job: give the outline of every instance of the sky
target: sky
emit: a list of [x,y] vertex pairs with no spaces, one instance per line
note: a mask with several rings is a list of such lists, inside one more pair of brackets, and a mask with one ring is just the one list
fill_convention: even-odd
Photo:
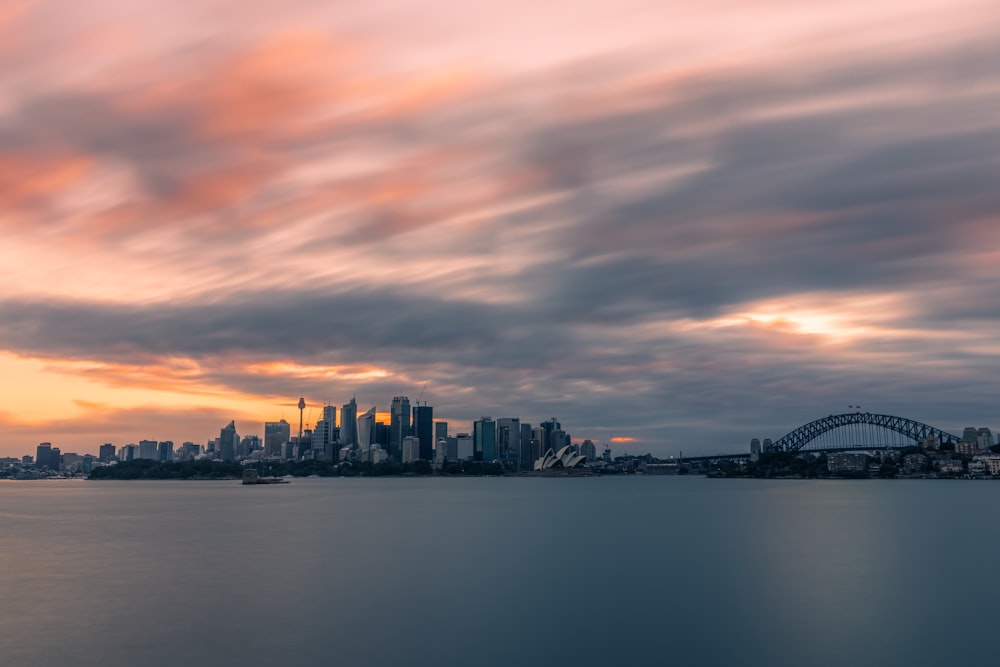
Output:
[[264,420],[297,420],[295,402],[304,395],[310,424],[326,401],[387,411],[393,396],[423,397],[454,434],[484,414],[538,423],[555,415],[575,440],[611,441],[613,453],[695,454],[743,452],[753,437],[776,439],[803,423],[859,405],[959,433],[964,426],[1000,427],[995,396],[1000,377],[1000,19],[994,0],[802,2],[798,0],[498,2],[150,0],[5,0],[0,12],[0,455],[30,454],[41,440],[79,454],[143,439],[206,442],[232,419],[241,434],[262,434]]

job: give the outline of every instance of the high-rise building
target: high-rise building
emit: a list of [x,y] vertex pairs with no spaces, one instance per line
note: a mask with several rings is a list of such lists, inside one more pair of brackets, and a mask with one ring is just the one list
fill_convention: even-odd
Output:
[[420,441],[418,437],[414,436],[406,436],[402,442],[402,461],[405,463],[410,463],[422,458],[420,455]]
[[519,466],[521,451],[520,441],[521,433],[520,422],[519,418],[499,418],[496,425],[497,431],[497,436],[498,458],[511,463],[515,468]]
[[418,405],[413,408],[412,432],[414,436],[418,437],[420,445],[419,450],[419,458],[426,461],[431,461],[433,457],[434,436],[433,431],[433,410],[432,406],[424,405]]
[[592,462],[597,460],[597,452],[596,447],[590,439],[585,439],[580,446],[579,453],[583,456],[587,462]]
[[490,417],[482,417],[481,419],[474,422],[473,436],[474,454],[474,460],[490,462],[497,459],[496,422]]
[[392,399],[389,438],[389,455],[398,459],[402,459],[402,439],[410,434],[410,402],[407,396],[397,396]]
[[37,446],[36,451],[35,463],[36,467],[41,468],[54,467],[51,465],[52,455],[52,446],[50,442],[42,442]]
[[312,431],[310,444],[312,449],[322,453],[324,457],[331,458],[334,451],[334,446],[336,430],[336,407],[331,405],[324,405],[322,418],[316,422]]
[[448,435],[448,421],[439,421],[434,422],[434,436],[435,442],[443,438],[447,439]]
[[157,460],[164,462],[168,462],[173,460],[174,443],[168,440],[159,442],[157,446]]
[[219,458],[223,461],[234,461],[236,457],[236,452],[238,444],[238,437],[234,421],[231,421],[227,426],[223,427],[220,431],[219,443],[217,449]]
[[376,408],[372,407],[365,413],[357,418],[356,423],[356,443],[358,448],[363,452],[364,457],[373,443],[374,445],[375,418]]
[[520,459],[522,469],[532,470],[533,462],[539,457],[535,455],[533,447],[532,430],[531,424],[522,422],[520,426],[521,430],[520,440],[521,450]]
[[159,455],[158,452],[158,442],[154,440],[139,440],[139,449],[138,458],[153,460],[157,460]]
[[102,462],[109,462],[115,458],[116,450],[116,446],[110,443],[105,443],[99,447],[99,460]]
[[265,422],[264,427],[264,457],[280,457],[283,445],[290,440],[290,424],[283,419],[277,422]]
[[354,448],[358,445],[357,432],[357,405],[356,400],[353,396],[350,402],[343,405],[341,410],[340,443],[343,446],[348,446]]

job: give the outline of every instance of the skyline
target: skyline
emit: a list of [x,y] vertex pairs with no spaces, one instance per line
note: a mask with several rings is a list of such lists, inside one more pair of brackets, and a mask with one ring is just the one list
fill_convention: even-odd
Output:
[[632,438],[626,449],[661,456],[735,451],[851,405],[921,421],[955,434],[967,426],[997,426],[992,390],[1000,372],[995,295],[1000,293],[1000,79],[1000,23],[990,2],[845,3],[808,9],[784,0],[757,2],[478,3],[474,8],[438,2],[268,2],[92,3],[74,8],[47,0],[13,0],[0,10],[0,284],[0,455],[18,455],[47,440],[67,451],[154,435],[198,442],[227,423],[276,421],[298,399],[388,406],[392,396],[425,394],[439,420],[466,424],[483,415],[559,416],[578,439]]

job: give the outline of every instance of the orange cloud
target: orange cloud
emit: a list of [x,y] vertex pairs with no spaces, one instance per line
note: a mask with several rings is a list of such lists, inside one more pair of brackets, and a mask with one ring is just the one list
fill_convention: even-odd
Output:
[[25,151],[12,153],[0,154],[0,202],[5,206],[14,206],[56,194],[77,183],[94,163],[92,159],[82,155],[68,154],[33,153]]
[[610,438],[610,442],[615,443],[628,443],[635,442],[636,439],[632,437],[623,437],[617,436],[619,437],[614,437]]

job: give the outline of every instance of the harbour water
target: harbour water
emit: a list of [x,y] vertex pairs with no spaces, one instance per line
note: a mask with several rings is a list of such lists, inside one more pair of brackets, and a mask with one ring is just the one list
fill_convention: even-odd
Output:
[[50,481],[0,482],[0,663],[13,666],[340,665],[902,665],[991,664],[991,636],[1000,619],[1000,586],[993,571],[1000,558],[1000,530],[994,515],[1000,484],[986,481],[876,481],[709,480],[699,477],[598,477],[577,479],[478,478],[298,479],[287,485],[244,486],[237,482],[124,482]]

